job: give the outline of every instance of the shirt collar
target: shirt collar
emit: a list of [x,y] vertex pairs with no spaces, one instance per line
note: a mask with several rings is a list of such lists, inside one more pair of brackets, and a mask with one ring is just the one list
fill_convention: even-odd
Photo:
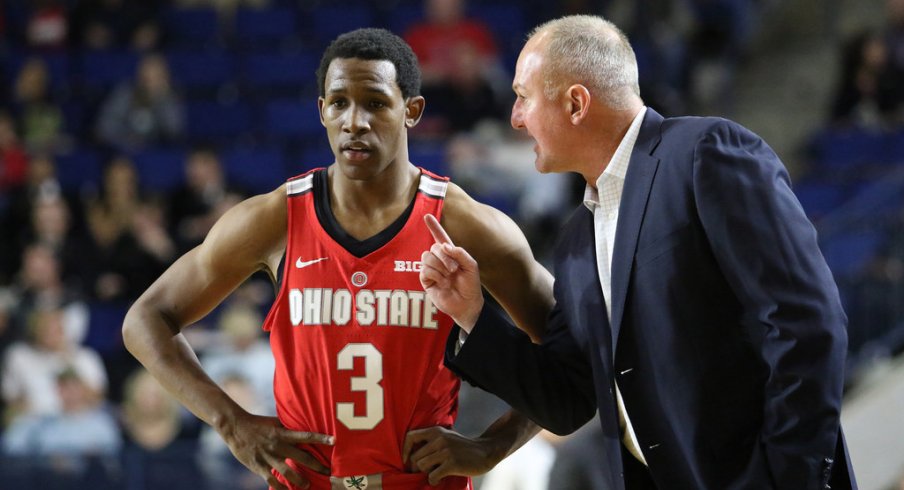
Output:
[[599,204],[599,198],[597,190],[605,179],[613,178],[617,178],[624,181],[630,161],[630,158],[638,136],[647,109],[644,105],[635,117],[610,160],[596,182],[596,187],[587,184],[585,188],[584,196],[583,200],[588,209],[593,210],[593,206]]

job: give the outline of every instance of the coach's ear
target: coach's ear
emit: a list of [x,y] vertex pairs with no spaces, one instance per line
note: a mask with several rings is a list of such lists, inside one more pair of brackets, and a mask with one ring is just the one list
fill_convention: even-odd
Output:
[[578,125],[582,123],[588,115],[591,104],[592,97],[588,88],[581,84],[575,84],[567,88],[565,102],[569,114],[570,120],[573,125]]
[[423,96],[413,96],[406,99],[405,125],[408,129],[413,128],[419,121],[425,109],[425,100]]

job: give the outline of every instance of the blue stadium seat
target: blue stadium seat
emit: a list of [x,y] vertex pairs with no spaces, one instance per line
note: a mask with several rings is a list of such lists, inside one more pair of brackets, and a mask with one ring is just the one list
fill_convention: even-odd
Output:
[[904,130],[898,128],[898,130],[887,133],[885,139],[883,163],[894,166],[904,167]]
[[309,98],[301,101],[295,100],[279,100],[268,103],[265,108],[265,126],[270,135],[280,138],[297,139],[310,139],[323,137],[323,128],[320,122],[316,98]]
[[294,54],[252,54],[247,56],[242,63],[243,78],[250,89],[270,93],[276,90],[282,89],[300,94],[305,87],[312,87],[316,85],[316,77],[315,73],[319,64],[319,56],[312,53],[305,52]]
[[892,171],[883,176],[854,184],[851,201],[860,210],[862,214],[870,219],[877,220],[885,218],[890,218],[904,210],[904,186],[902,182],[904,174]]
[[284,157],[280,150],[273,148],[237,148],[225,152],[220,156],[229,182],[251,193],[262,193],[270,191],[279,186],[287,177]]
[[217,43],[220,35],[219,26],[219,21],[217,13],[213,8],[202,8],[189,9],[173,8],[166,11],[163,17],[163,27],[169,44],[196,48],[200,46],[209,46]]
[[245,103],[221,104],[214,102],[191,102],[186,104],[186,132],[190,139],[197,140],[233,141],[239,137],[250,132],[252,128],[251,110]]
[[503,51],[507,51],[513,48],[519,51],[523,44],[527,30],[522,6],[514,4],[473,4],[469,9],[471,16],[485,23],[494,35],[497,42]]
[[837,208],[842,204],[847,196],[847,189],[843,186],[837,183],[815,180],[807,180],[795,184],[793,187],[794,192],[807,214],[812,219],[816,219]]
[[176,148],[154,148],[137,153],[131,157],[136,167],[139,177],[139,184],[141,188],[156,192],[166,192],[174,189],[184,182],[184,163],[187,155],[184,150]]
[[85,148],[76,148],[71,151],[55,157],[57,179],[65,192],[79,193],[86,190],[99,189],[102,173],[102,157],[98,152]]
[[295,161],[293,161],[287,165],[287,175],[292,176],[299,175],[312,169],[316,168],[327,167],[335,161],[335,157],[329,147],[324,145],[316,145],[302,151],[299,158]]
[[845,278],[850,277],[862,271],[879,250],[885,237],[883,233],[878,230],[861,230],[859,231],[851,231],[833,236],[823,240],[820,246],[827,262],[834,275],[839,278]]
[[4,56],[0,56],[0,71],[9,87],[13,87],[16,78],[24,65],[30,58],[35,57],[43,60],[48,72],[51,91],[56,92],[68,91],[70,87],[70,77],[71,61],[69,56],[65,53],[31,53],[12,48]]
[[271,47],[283,45],[296,38],[298,33],[296,15],[294,9],[284,8],[254,9],[241,8],[235,14],[234,36],[239,48],[250,47]]
[[65,123],[65,131],[70,135],[75,137],[80,140],[84,141],[92,131],[92,117],[95,115],[79,99],[73,98],[60,104]]
[[89,305],[90,316],[88,332],[84,341],[85,345],[94,349],[102,356],[117,353],[124,349],[121,333],[123,322],[128,308],[127,304],[115,303],[106,303],[94,302]]
[[235,64],[233,56],[226,52],[204,52],[181,50],[169,52],[166,56],[173,81],[179,86],[186,89],[206,89],[215,88],[233,81],[235,74]]
[[386,27],[393,32],[403,36],[410,27],[424,19],[424,10],[422,5],[399,5],[393,9],[391,14],[386,21]]
[[448,176],[449,172],[445,149],[443,145],[435,144],[411,144],[409,150],[409,160],[415,165],[426,169],[441,176]]
[[133,79],[139,60],[137,53],[121,50],[111,51],[83,51],[80,66],[79,77],[84,87],[90,90],[105,90],[127,80]]
[[824,172],[837,173],[849,172],[865,165],[870,165],[878,163],[882,160],[883,137],[881,133],[856,129],[834,130],[830,129],[817,134],[813,141],[813,147],[816,165]]
[[317,7],[311,11],[311,21],[316,40],[324,46],[343,33],[359,28],[374,26],[376,16],[372,8],[366,5],[353,6],[347,5],[345,6],[329,6]]

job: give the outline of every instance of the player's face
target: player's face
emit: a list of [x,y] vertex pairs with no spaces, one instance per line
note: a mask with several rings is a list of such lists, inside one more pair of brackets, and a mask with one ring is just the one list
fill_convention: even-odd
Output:
[[515,129],[523,130],[537,142],[534,148],[536,156],[535,165],[538,171],[545,173],[550,172],[567,171],[567,156],[568,146],[563,129],[567,123],[567,109],[560,103],[558,95],[555,100],[550,100],[544,93],[545,80],[543,66],[544,59],[542,42],[532,39],[526,44],[519,57],[513,82],[516,99],[512,109],[511,124]]
[[396,69],[392,62],[385,60],[365,60],[354,58],[337,58],[331,62],[325,76],[324,95],[318,101],[321,121],[325,128],[337,163],[344,174],[353,179],[366,179],[381,172],[392,164],[408,164],[407,141],[407,128],[416,124],[423,108],[423,97],[404,98],[396,81]]

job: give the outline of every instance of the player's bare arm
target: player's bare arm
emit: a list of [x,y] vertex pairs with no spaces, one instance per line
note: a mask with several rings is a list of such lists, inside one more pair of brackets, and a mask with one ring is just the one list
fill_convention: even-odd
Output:
[[303,443],[333,443],[330,436],[287,430],[275,418],[252,415],[243,410],[207,376],[182,333],[182,329],[204,317],[253,273],[264,269],[274,278],[286,241],[286,189],[282,187],[270,193],[250,198],[228,211],[212,229],[203,243],[176,261],[130,308],[123,325],[123,339],[128,350],[184,405],[199,418],[216,429],[224,439],[237,459],[276,489],[286,488],[270,473],[273,468],[294,484],[305,487],[308,483],[285,463],[291,459],[322,473],[328,469],[295,445]]
[[514,221],[499,210],[475,201],[456,185],[450,185],[446,198],[447,202],[441,222],[454,244],[464,248],[479,264],[480,282],[512,318],[516,325],[527,333],[535,342],[539,341],[544,332],[546,318],[553,306],[553,275],[536,261],[524,234]]
[[[476,202],[457,186],[450,185],[442,221],[444,229],[431,230],[444,235],[441,240],[455,243],[464,248],[480,263],[480,280],[483,285],[503,307],[521,328],[537,342],[542,335],[546,317],[553,305],[552,275],[535,260],[526,239],[520,229],[508,216],[493,208]],[[403,454],[408,455],[412,465],[419,470],[428,473],[430,484],[437,484],[442,477],[453,474],[474,476],[485,473],[539,432],[540,428],[526,417],[511,410],[502,416],[477,438],[469,438],[442,427],[433,427],[411,431],[406,436]]]

